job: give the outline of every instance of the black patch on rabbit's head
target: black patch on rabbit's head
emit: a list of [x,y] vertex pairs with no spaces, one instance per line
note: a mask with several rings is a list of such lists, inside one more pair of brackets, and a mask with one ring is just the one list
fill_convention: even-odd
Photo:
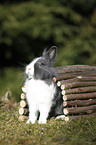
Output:
[[57,48],[58,47],[54,46],[52,47],[47,51],[46,48],[43,53],[43,56],[39,58],[35,64],[34,65],[34,77],[35,79],[39,79],[44,80],[48,82],[48,79],[50,82],[54,76],[58,76],[57,75],[56,69],[51,66],[55,63],[55,61],[57,54]]

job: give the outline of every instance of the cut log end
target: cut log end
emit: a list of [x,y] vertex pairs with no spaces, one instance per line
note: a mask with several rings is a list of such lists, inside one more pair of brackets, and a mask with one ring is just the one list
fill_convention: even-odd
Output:
[[81,76],[77,76],[78,79],[81,79],[83,77]]
[[29,112],[28,108],[21,108],[23,107],[19,108],[19,114],[22,115],[28,115],[29,113]]
[[58,88],[59,87],[61,86],[61,82],[59,80],[57,83]]
[[25,99],[25,94],[23,92],[21,95],[21,99]]
[[67,106],[67,101],[64,101],[63,104],[64,107]]
[[61,90],[64,90],[65,89],[65,85],[63,83],[61,86]]
[[21,100],[20,103],[20,107],[24,108],[26,105],[26,104],[25,100]]
[[24,120],[28,119],[28,117],[23,115],[20,115],[18,119],[20,121],[26,121]]
[[22,87],[22,90],[25,94],[26,92],[26,90],[24,84]]
[[65,95],[63,95],[63,100],[66,101],[67,100],[67,96]]
[[65,90],[62,90],[61,93],[63,95],[65,95],[66,91],[65,93]]
[[69,113],[68,109],[66,107],[63,111],[64,115],[68,115]]
[[57,81],[56,77],[53,77],[53,82],[56,82]]
[[20,116],[21,115],[24,114],[24,108],[20,108],[19,111]]

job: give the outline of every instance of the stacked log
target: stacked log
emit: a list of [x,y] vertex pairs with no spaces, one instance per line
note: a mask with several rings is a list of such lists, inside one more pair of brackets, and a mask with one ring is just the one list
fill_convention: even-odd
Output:
[[27,117],[28,119],[29,110],[28,112],[28,107],[26,101],[25,94],[26,96],[25,92],[26,94],[25,87],[23,85],[22,89],[21,98],[19,112],[19,121],[24,121]]
[[[96,68],[95,66],[81,65],[70,65],[72,66],[68,66],[56,67],[58,73],[58,77],[54,77],[53,80],[61,90],[61,94],[63,98],[63,105],[64,107],[63,112],[65,116],[65,121],[69,121],[71,119],[77,119],[82,117],[86,117],[94,115],[96,115]],[[23,85],[22,90],[20,105],[19,114],[20,114],[19,119],[21,121],[25,120],[28,114],[28,107],[25,98],[26,91],[24,87]]]
[[58,67],[56,68],[58,72],[58,78],[54,77],[53,80],[56,84],[57,82],[57,86],[60,87],[62,96],[63,98],[63,105],[64,107],[63,112],[65,116],[65,121],[67,121],[71,119],[79,118],[83,117],[87,117],[92,115],[96,115],[96,68],[95,66],[81,65],[74,65],[70,66],[66,66]]

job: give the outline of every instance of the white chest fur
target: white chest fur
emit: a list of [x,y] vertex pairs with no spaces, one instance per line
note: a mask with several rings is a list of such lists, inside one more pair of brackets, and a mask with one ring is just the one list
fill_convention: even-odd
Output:
[[35,123],[36,119],[37,119],[37,115],[36,114],[38,110],[40,112],[40,116],[39,123],[46,123],[46,120],[48,116],[50,110],[53,103],[53,101],[52,101],[54,97],[56,87],[55,89],[55,87],[53,83],[50,85],[46,84],[45,82],[41,80],[36,80],[32,79],[30,80],[26,80],[25,86],[26,92],[26,98],[28,102],[29,108],[29,112],[30,112],[29,116],[29,120],[27,122]]
[[29,104],[33,103],[31,104],[36,103],[38,106],[40,103],[44,103],[48,102],[46,103],[51,103],[54,96],[55,90],[54,84],[53,83],[50,85],[46,84],[45,82],[41,80],[37,80],[31,79],[32,80],[27,80],[25,84],[26,92],[26,97]]

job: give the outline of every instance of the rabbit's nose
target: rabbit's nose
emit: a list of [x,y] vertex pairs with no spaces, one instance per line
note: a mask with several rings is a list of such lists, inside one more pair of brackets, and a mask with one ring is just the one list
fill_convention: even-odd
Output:
[[31,68],[28,68],[28,70],[31,70]]

